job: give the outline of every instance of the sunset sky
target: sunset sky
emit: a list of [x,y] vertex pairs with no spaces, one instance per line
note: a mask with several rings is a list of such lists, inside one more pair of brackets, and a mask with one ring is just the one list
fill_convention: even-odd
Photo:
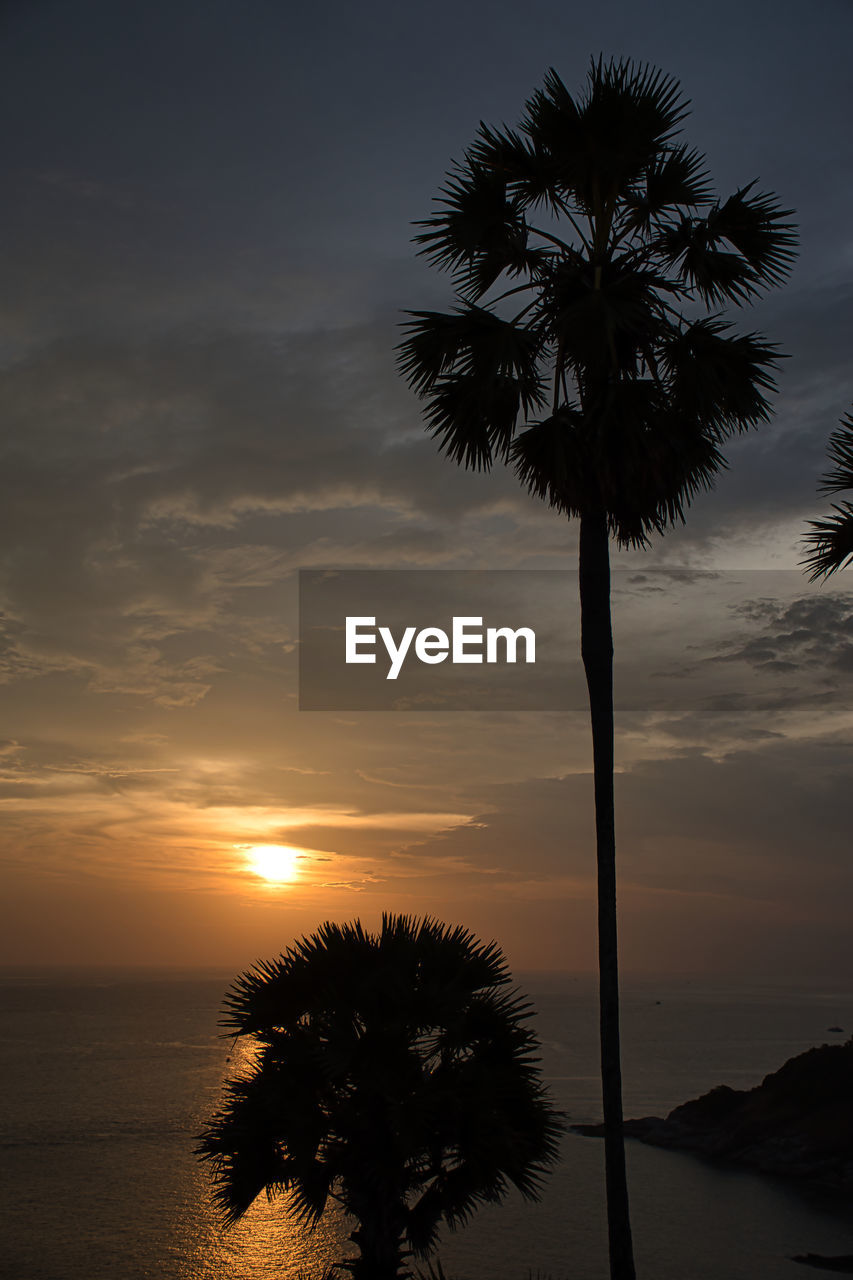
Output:
[[[5,5],[0,20],[3,65],[0,509],[0,963],[240,965],[275,953],[327,918],[377,920],[382,909],[432,913],[502,942],[513,967],[589,970],[595,966],[591,754],[584,712],[299,712],[297,704],[298,569],[575,569],[577,530],[519,489],[511,473],[471,474],[440,457],[393,362],[402,309],[448,306],[450,284],[414,257],[409,236],[481,121],[514,124],[549,66],[579,88],[592,55],[633,56],[678,77],[693,106],[684,137],[704,152],[721,195],[756,178],[797,213],[802,249],[790,282],[739,317],[740,328],[763,330],[787,352],[773,422],[729,448],[730,470],[677,528],[643,554],[616,553],[616,669],[624,709],[617,724],[617,811],[624,971],[832,977],[853,963],[853,568],[816,587],[797,568],[805,523],[829,505],[815,493],[829,435],[853,400],[853,178],[849,156],[853,11],[848,0],[721,0],[709,9],[671,0],[529,1],[301,4],[220,0],[33,0]],[[266,881],[251,864],[255,845],[298,848],[293,880]],[[661,672],[679,687],[658,695]]]

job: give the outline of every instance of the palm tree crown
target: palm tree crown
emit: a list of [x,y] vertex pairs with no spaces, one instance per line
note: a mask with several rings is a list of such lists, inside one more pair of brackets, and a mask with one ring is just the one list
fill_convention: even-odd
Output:
[[776,348],[753,333],[737,335],[713,308],[727,302],[741,304],[784,278],[794,257],[795,234],[775,199],[748,184],[723,201],[712,197],[702,156],[677,140],[687,107],[676,81],[649,67],[599,60],[591,65],[584,95],[574,99],[553,69],[528,102],[519,129],[480,127],[477,137],[442,189],[439,212],[418,224],[420,253],[452,275],[457,299],[451,312],[411,311],[399,352],[401,370],[426,404],[427,421],[445,452],[468,467],[489,468],[494,459],[511,460],[528,488],[571,516],[602,512],[618,541],[635,545],[679,518],[697,490],[709,487],[723,460],[719,446],[726,437],[766,419]]
[[499,1201],[511,1182],[527,1197],[536,1198],[541,1176],[556,1157],[562,1121],[550,1105],[539,1077],[536,1039],[524,1020],[531,1007],[505,988],[511,977],[497,945],[483,945],[465,930],[405,916],[384,916],[380,933],[368,934],[358,921],[347,925],[327,923],[272,962],[262,963],[238,978],[226,999],[225,1027],[236,1036],[252,1036],[259,1051],[249,1072],[227,1082],[224,1105],[201,1138],[200,1155],[213,1163],[216,1196],[227,1222],[239,1219],[261,1191],[289,1193],[288,1210],[308,1228],[317,1225],[330,1199],[359,1222],[352,1236],[362,1255],[348,1265],[355,1275],[384,1280],[400,1275],[405,1250],[424,1256],[434,1248],[441,1220],[452,1227],[465,1221],[480,1201]]
[[[811,551],[804,562],[812,581],[829,575],[848,564],[853,558],[853,502],[845,500],[832,504],[834,515],[821,520],[810,521],[811,529],[805,539]],[[836,465],[822,479],[820,491],[826,494],[853,491],[853,414],[848,413],[840,421],[840,427],[831,435],[828,448],[828,458]]]

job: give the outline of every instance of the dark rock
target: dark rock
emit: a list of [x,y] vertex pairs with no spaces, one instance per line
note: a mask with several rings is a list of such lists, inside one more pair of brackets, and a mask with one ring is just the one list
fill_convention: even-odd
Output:
[[790,1260],[821,1269],[842,1273],[853,1274],[853,1255],[844,1255],[828,1256],[809,1253],[793,1256]]
[[[650,1117],[625,1121],[625,1134],[653,1145],[693,1152],[767,1172],[803,1179],[833,1189],[853,1189],[853,1038],[844,1044],[822,1045],[791,1059],[752,1090],[743,1091],[721,1086],[674,1109],[666,1118]],[[573,1126],[577,1131],[596,1136],[603,1133],[603,1125]]]

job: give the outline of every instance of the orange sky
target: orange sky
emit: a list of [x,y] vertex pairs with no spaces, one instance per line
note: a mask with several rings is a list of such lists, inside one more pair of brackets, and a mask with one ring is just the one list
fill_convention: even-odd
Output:
[[[609,50],[616,28],[627,52],[677,75],[693,105],[684,136],[703,151],[724,194],[757,176],[798,212],[802,253],[790,283],[740,318],[786,350],[774,422],[732,444],[729,470],[674,531],[643,555],[617,557],[629,573],[617,590],[618,831],[624,971],[830,975],[851,962],[850,778],[853,774],[853,569],[827,587],[810,586],[797,567],[806,520],[826,509],[816,490],[829,434],[852,400],[849,176],[837,167],[839,107],[849,94],[845,9],[774,13],[772,57],[754,59],[766,17],[738,9],[739,41],[684,6],[659,21],[627,4],[616,27],[594,8],[559,10],[521,30],[509,10],[490,16],[490,40],[513,57],[481,57],[481,22],[462,5],[452,43],[420,28],[406,5],[380,30],[367,9],[342,32],[313,31],[313,10],[261,6],[249,25],[227,5],[201,23],[193,9],[170,14],[168,40],[151,20],[104,8],[96,32],[59,5],[43,23],[29,5],[7,19],[5,91],[17,124],[0,143],[6,180],[0,319],[0,963],[247,965],[331,917],[376,920],[382,910],[429,912],[499,939],[515,967],[595,968],[589,730],[583,713],[301,713],[297,710],[296,579],[298,568],[576,569],[576,532],[520,490],[510,473],[468,474],[439,456],[393,363],[403,309],[448,305],[450,288],[413,257],[411,221],[427,216],[449,162],[470,140],[480,118],[512,121],[552,61],[568,85],[582,82],[591,50]],[[248,868],[247,846],[280,843],[305,850],[295,881],[271,887]],[[717,587],[647,576],[672,567],[720,572]]]
[[[291,621],[260,656],[257,644],[235,642],[225,612],[221,646],[205,656],[204,689],[187,692],[182,673],[163,668],[161,693],[96,688],[92,670],[34,675],[4,687],[11,737],[1,755],[6,865],[2,944],[3,963],[167,963],[238,966],[280,949],[327,918],[377,920],[382,910],[435,914],[499,939],[517,966],[589,970],[595,965],[592,804],[588,727],[585,713],[299,712]],[[619,714],[617,793],[625,971],[830,970],[848,956],[847,772],[851,719],[843,678],[828,695],[831,674],[849,648],[850,602],[844,591],[805,592],[799,574],[719,574],[714,616],[729,629],[708,626],[710,580],[699,577],[693,591],[674,575],[615,575],[618,697],[641,704]],[[251,846],[273,844],[300,849],[295,878],[280,885],[263,880],[251,866]],[[658,596],[655,619],[681,608],[679,625],[653,643],[644,614],[650,594]],[[768,663],[764,651],[772,643],[795,661]],[[670,695],[648,692],[667,666]],[[751,597],[764,591],[779,602],[755,607]]]

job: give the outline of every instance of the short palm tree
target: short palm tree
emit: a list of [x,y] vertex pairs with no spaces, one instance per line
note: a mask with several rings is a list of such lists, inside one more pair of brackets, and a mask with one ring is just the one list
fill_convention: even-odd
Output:
[[240,1218],[259,1194],[288,1193],[288,1211],[310,1229],[333,1201],[358,1223],[351,1236],[361,1255],[345,1265],[361,1280],[394,1280],[410,1252],[425,1258],[434,1248],[441,1221],[452,1227],[464,1222],[481,1201],[500,1201],[511,1183],[527,1198],[536,1198],[541,1177],[556,1157],[562,1119],[549,1103],[539,1075],[536,1037],[524,1021],[531,1007],[506,988],[511,978],[497,944],[481,944],[465,929],[405,916],[384,916],[379,934],[367,933],[358,921],[347,925],[327,923],[272,962],[259,964],[236,980],[227,998],[223,1024],[231,1035],[251,1037],[258,1051],[248,1072],[227,1082],[224,1104],[201,1138],[199,1155],[213,1164],[216,1197],[228,1223]]
[[687,105],[676,81],[649,67],[600,60],[592,63],[583,93],[575,99],[553,69],[530,99],[518,129],[481,125],[476,140],[448,176],[435,215],[421,222],[414,242],[433,265],[452,274],[456,303],[448,312],[412,311],[399,349],[401,371],[426,404],[426,422],[444,452],[467,468],[488,469],[496,459],[513,464],[522,483],[565,515],[578,517],[582,650],[591,707],[597,839],[602,1072],[611,1275],[617,1280],[634,1277],[623,1142],[619,1038],[613,773],[612,637],[610,612],[609,541],[639,547],[680,519],[697,491],[709,488],[724,462],[720,447],[727,438],[767,419],[777,351],[756,333],[736,334],[718,308],[741,304],[784,279],[794,256],[795,232],[774,198],[747,185],[723,201],[712,197],[703,157],[678,140]]
[[[833,515],[822,520],[810,521],[811,529],[805,539],[811,550],[804,563],[812,581],[827,577],[850,562],[853,557],[853,502],[845,500],[833,505]],[[835,467],[821,479],[820,491],[826,493],[853,492],[853,414],[848,413],[840,421],[840,427],[831,435],[828,447],[828,457]]]

